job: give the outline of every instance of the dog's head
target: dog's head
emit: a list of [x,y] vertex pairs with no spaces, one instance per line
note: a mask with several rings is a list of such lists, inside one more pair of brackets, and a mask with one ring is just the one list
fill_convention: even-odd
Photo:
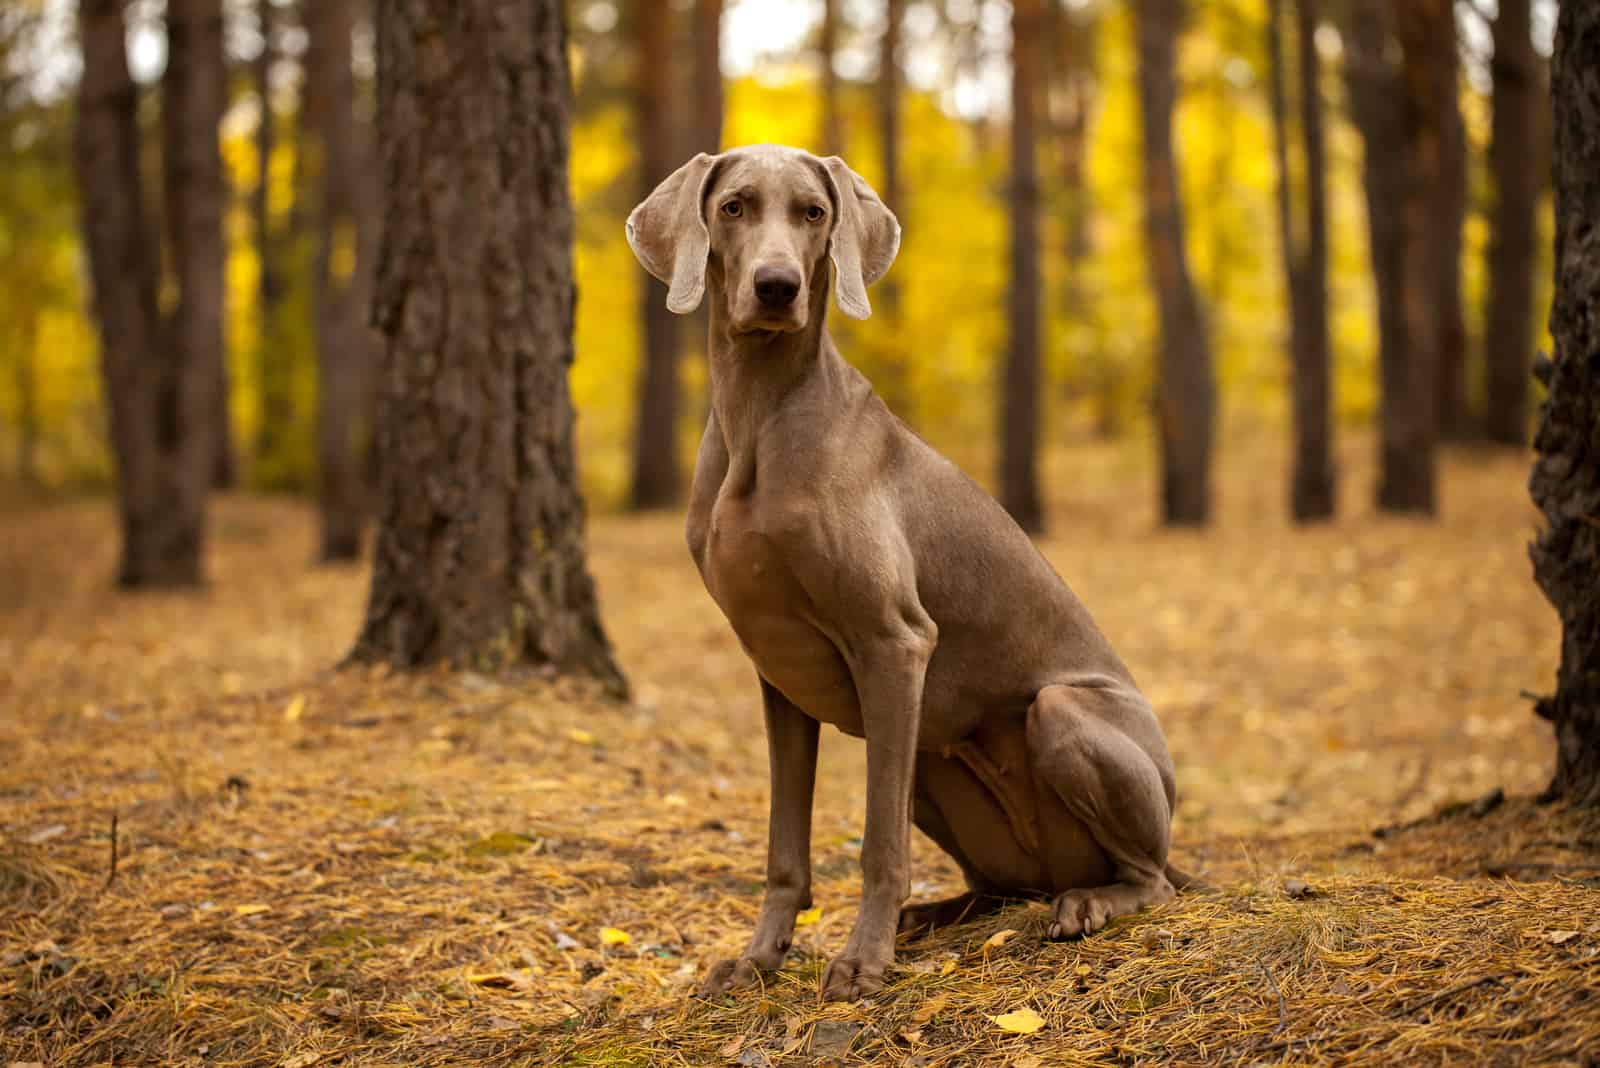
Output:
[[814,287],[827,285],[826,266],[832,261],[838,305],[847,316],[864,320],[871,312],[865,289],[885,274],[899,249],[899,222],[865,181],[837,157],[819,158],[801,150],[762,144],[715,155],[699,154],[668,177],[630,214],[625,231],[630,245],[647,272],[669,285],[667,307],[680,315],[699,307],[709,275],[734,333],[803,330],[808,324]]

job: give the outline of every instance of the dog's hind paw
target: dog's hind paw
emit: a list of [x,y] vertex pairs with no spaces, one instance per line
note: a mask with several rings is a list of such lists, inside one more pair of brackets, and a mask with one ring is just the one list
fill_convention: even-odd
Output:
[[827,966],[823,974],[822,983],[824,1001],[854,1001],[879,991],[884,985],[885,966],[875,966],[858,959],[837,956]]

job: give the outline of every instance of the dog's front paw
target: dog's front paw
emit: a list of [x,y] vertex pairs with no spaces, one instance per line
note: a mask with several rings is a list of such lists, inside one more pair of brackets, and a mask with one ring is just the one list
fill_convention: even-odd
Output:
[[713,999],[740,989],[751,987],[759,984],[761,971],[756,962],[747,956],[736,959],[723,960],[714,964],[697,990],[695,996],[702,999]]
[[830,1001],[854,1001],[882,990],[886,965],[875,965],[859,959],[841,956],[830,961],[823,974],[822,983],[824,999]]

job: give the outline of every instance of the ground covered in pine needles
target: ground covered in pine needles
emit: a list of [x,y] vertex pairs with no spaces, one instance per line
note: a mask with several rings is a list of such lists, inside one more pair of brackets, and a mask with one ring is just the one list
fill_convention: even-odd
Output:
[[[91,501],[7,509],[0,517],[0,1065],[997,1065],[1172,1063],[1600,1064],[1600,823],[1537,803],[1553,747],[1522,693],[1552,680],[1557,624],[1531,582],[1524,547],[1534,527],[1522,457],[1452,457],[1440,523],[1377,519],[1366,505],[1372,471],[1363,451],[1345,456],[1347,516],[1322,530],[1292,531],[1281,517],[1281,462],[1271,451],[1234,447],[1221,474],[1218,526],[1203,535],[1156,530],[1142,453],[1082,448],[1051,457],[1052,535],[1042,545],[1121,650],[1162,714],[1180,774],[1174,857],[1213,885],[1077,943],[1045,944],[1043,907],[1029,904],[904,944],[890,986],[859,1006],[821,1005],[818,972],[853,920],[865,778],[860,743],[826,733],[815,827],[816,897],[789,967],[759,990],[710,1005],[686,998],[705,965],[740,948],[759,906],[767,771],[753,674],[686,559],[676,517],[596,519],[590,542],[609,627],[635,690],[626,706],[558,681],[334,671],[363,609],[364,572],[311,567],[312,519],[297,502],[234,496],[216,505],[210,588],[200,595],[116,595],[107,587],[115,556],[110,507]],[[956,870],[919,838],[916,896],[955,891]]]

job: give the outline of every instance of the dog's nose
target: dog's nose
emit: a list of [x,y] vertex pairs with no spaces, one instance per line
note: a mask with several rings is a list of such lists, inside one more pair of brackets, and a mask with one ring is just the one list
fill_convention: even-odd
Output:
[[789,267],[766,266],[756,269],[754,276],[754,286],[757,297],[763,307],[776,310],[785,308],[793,303],[799,292],[800,280],[798,272]]

